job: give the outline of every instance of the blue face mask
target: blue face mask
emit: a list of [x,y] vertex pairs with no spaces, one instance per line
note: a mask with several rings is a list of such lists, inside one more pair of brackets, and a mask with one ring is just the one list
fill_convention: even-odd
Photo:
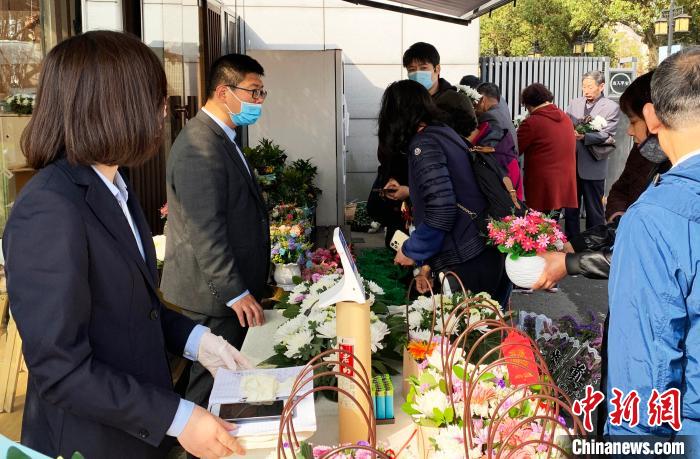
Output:
[[434,73],[431,71],[417,71],[408,73],[408,79],[419,83],[429,90],[433,85],[432,74]]
[[233,113],[230,109],[227,104],[224,104],[229,111],[229,115],[233,123],[237,126],[245,126],[254,124],[260,117],[262,112],[262,104],[255,104],[241,101],[230,88],[229,90],[234,97],[241,102],[241,109],[240,113]]

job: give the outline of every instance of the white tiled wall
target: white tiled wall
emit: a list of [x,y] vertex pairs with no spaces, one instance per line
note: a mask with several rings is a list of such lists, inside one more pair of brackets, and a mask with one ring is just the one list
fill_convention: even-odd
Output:
[[235,2],[244,22],[245,44],[247,49],[342,49],[345,65],[345,92],[351,117],[347,167],[348,175],[348,199],[366,199],[376,171],[376,120],[382,94],[388,84],[406,76],[401,63],[402,55],[406,48],[418,41],[426,41],[435,45],[441,54],[442,76],[455,85],[464,74],[476,74],[478,66],[479,30],[478,21],[467,27],[357,5],[339,0],[225,0],[231,4]]

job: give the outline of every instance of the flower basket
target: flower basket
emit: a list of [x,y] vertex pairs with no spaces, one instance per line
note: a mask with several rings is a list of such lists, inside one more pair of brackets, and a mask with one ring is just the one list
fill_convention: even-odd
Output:
[[274,279],[278,286],[286,291],[291,291],[295,287],[294,278],[301,278],[301,269],[299,263],[288,263],[286,264],[275,264]]
[[402,380],[402,394],[405,400],[409,392],[411,386],[409,380],[410,377],[418,377],[421,371],[418,363],[408,351],[408,350],[404,348],[403,353]]
[[439,427],[430,427],[419,425],[417,425],[417,432],[418,454],[419,459],[427,459],[435,453],[435,449],[430,439],[437,437],[440,431]]
[[545,259],[539,256],[521,256],[516,259],[509,255],[507,256],[505,266],[507,275],[515,285],[524,288],[531,288],[540,277],[545,267]]

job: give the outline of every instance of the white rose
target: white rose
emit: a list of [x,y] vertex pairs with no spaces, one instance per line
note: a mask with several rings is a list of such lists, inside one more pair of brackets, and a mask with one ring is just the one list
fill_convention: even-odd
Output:
[[596,130],[599,131],[603,130],[604,128],[608,126],[607,120],[603,117],[599,115],[594,118],[590,123],[591,127]]

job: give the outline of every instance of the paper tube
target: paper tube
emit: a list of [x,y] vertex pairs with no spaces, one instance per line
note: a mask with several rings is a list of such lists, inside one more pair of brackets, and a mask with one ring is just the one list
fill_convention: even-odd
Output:
[[[362,364],[371,378],[370,316],[370,303],[361,304],[353,302],[339,302],[336,306],[336,329],[339,347],[354,353],[356,357]],[[339,439],[341,444],[350,443],[355,444],[360,441],[367,441],[368,435],[368,426],[359,408],[345,394],[339,393],[338,405],[339,427]],[[360,388],[347,378],[338,377],[338,386],[353,394],[360,403],[365,411],[369,413],[370,407]],[[361,373],[360,366],[353,361],[353,371]]]

